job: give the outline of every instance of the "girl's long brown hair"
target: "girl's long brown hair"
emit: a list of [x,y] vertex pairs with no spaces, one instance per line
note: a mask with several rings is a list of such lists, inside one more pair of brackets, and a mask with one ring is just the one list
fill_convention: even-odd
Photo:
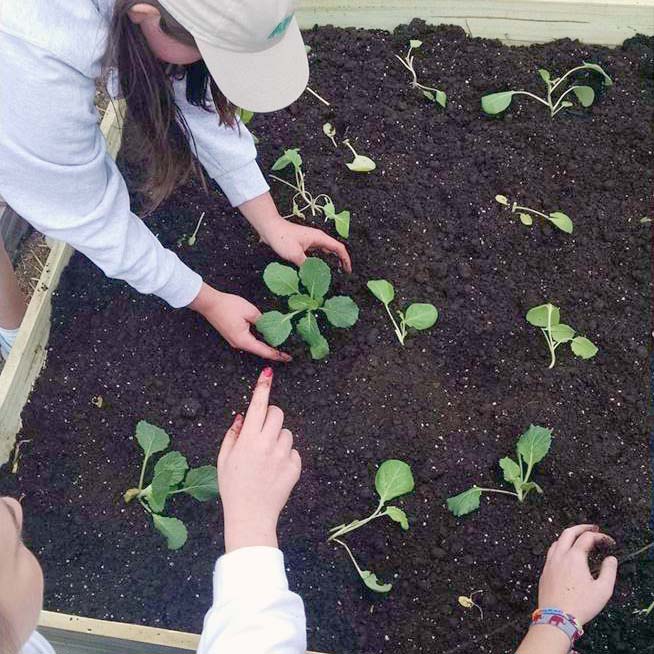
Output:
[[173,87],[173,80],[186,79],[186,98],[189,103],[211,112],[216,111],[218,123],[236,127],[235,108],[218,89],[203,60],[183,66],[164,63],[157,59],[150,49],[140,27],[129,18],[128,11],[133,5],[144,1],[158,9],[161,15],[160,26],[166,34],[185,44],[195,46],[193,36],[155,0],[116,0],[105,58],[105,71],[116,68],[122,93],[127,105],[127,123],[130,129],[130,150],[138,154],[144,173],[140,190],[144,193],[146,214],[152,212],[170,195],[177,185],[187,181],[192,174],[197,174],[204,183],[204,175],[195,155],[195,144],[188,125],[175,101]]

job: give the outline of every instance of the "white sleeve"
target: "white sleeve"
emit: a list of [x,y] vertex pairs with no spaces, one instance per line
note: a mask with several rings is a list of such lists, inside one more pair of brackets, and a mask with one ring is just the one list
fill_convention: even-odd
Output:
[[281,550],[269,547],[248,547],[235,550],[223,556],[217,561],[214,573],[214,603],[205,618],[198,654],[306,654],[306,621],[303,602],[298,595],[289,591],[284,566],[284,559]]
[[186,79],[174,81],[175,99],[192,134],[191,149],[196,151],[199,160],[211,177],[218,183],[233,207],[237,207],[246,202],[267,192],[269,187],[256,161],[257,152],[252,135],[244,124],[239,122],[239,126],[233,128],[224,124],[220,125],[217,114],[188,103],[185,93]]
[[0,192],[11,207],[42,233],[68,243],[88,257],[109,276],[124,280],[140,292],[156,294],[174,307],[186,306],[196,297],[202,282],[201,277],[181,262],[175,253],[164,248],[141,220],[130,211],[130,202],[125,182],[106,149],[106,144],[97,124],[97,112],[94,106],[95,82],[48,52],[21,39],[0,32],[0,51],[3,57],[0,72]]

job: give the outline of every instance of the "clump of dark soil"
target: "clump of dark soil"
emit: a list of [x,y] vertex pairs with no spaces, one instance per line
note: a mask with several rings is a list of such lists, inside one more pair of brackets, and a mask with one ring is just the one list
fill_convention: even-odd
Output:
[[[647,543],[649,510],[648,391],[651,225],[639,222],[648,212],[652,186],[651,89],[643,80],[651,63],[651,42],[641,38],[614,50],[568,41],[516,48],[466,36],[460,28],[432,28],[416,21],[394,33],[324,27],[309,32],[312,87],[333,104],[329,109],[307,94],[287,110],[254,118],[262,168],[266,171],[284,147],[300,147],[310,185],[353,213],[349,245],[356,271],[351,276],[335,273],[334,292],[353,295],[362,311],[356,328],[327,333],[333,352],[327,361],[311,362],[301,342],[289,341],[294,363],[277,367],[273,401],[285,409],[305,470],[279,528],[291,584],[306,602],[310,648],[335,654],[513,652],[536,602],[538,578],[547,548],[566,525],[594,521],[615,537],[620,555]],[[242,410],[262,361],[233,351],[195,313],[173,310],[105,277],[84,258],[76,255],[63,276],[55,303],[49,359],[23,415],[25,446],[18,476],[2,475],[1,490],[25,496],[26,536],[46,569],[48,609],[198,632],[211,598],[211,569],[223,546],[219,506],[176,499],[172,511],[189,524],[190,540],[181,552],[170,553],[138,507],[125,506],[120,495],[138,479],[140,456],[132,436],[136,422],[144,418],[167,429],[193,466],[211,461],[234,410]],[[278,306],[260,279],[264,267],[275,258],[215,189],[207,196],[197,182],[182,189],[148,222],[160,239],[217,288],[243,295],[265,310]],[[400,503],[412,519],[408,533],[389,523],[361,530],[349,540],[364,565],[395,586],[386,598],[364,590],[342,551],[325,543],[327,528],[373,509],[375,465],[391,456],[411,463],[417,490]],[[591,109],[566,111],[552,121],[542,105],[520,98],[500,120],[481,115],[480,96],[487,92],[519,87],[540,93],[539,66],[560,73],[583,61],[600,62],[616,82]],[[531,422],[554,429],[554,446],[535,474],[545,493],[520,504],[501,496],[484,498],[479,512],[458,520],[446,511],[444,499],[476,483],[501,485],[498,459],[514,451],[515,440]],[[654,622],[631,614],[654,598],[654,573],[642,560],[624,565],[614,599],[580,644],[579,652],[642,652],[653,642]],[[594,360],[581,361],[562,348],[557,366],[550,371],[544,339],[523,317],[528,309],[547,300],[561,307],[564,318],[601,348]],[[437,326],[399,345],[379,304],[365,289],[366,280],[392,279],[401,302],[432,301],[441,311]],[[544,226],[524,227],[493,201],[499,192],[537,209],[566,211],[576,226],[571,236]],[[425,41],[415,60],[422,81],[447,91],[449,104],[441,111],[408,86],[408,75],[392,55],[403,52],[409,36]],[[379,165],[372,175],[354,175],[345,166],[349,152],[335,149],[321,131],[327,120]],[[484,620],[457,605],[457,597],[480,589]],[[207,215],[195,248],[177,246],[180,235],[191,233],[202,211]],[[283,212],[290,197],[278,184],[272,190]],[[106,400],[102,410],[90,403],[99,394]]]

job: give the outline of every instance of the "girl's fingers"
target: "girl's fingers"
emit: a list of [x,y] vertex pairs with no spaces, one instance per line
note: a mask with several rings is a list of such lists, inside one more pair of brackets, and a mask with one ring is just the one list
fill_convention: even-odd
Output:
[[603,543],[612,545],[616,543],[610,536],[594,531],[586,531],[578,538],[574,544],[573,548],[587,554],[594,550],[597,546]]
[[293,436],[291,431],[284,428],[279,433],[278,442],[281,452],[285,455],[290,455],[292,449],[293,443]]
[[243,424],[243,416],[237,413],[232,424],[224,436],[220,449],[218,457],[219,461],[229,453],[235,444],[241,431]]
[[262,431],[266,433],[270,438],[276,439],[283,427],[284,413],[278,406],[269,406],[267,410],[266,416]]
[[292,360],[291,356],[272,347],[263,342],[258,340],[252,333],[248,331],[235,344],[236,348],[273,361],[288,362]]
[[247,432],[258,434],[261,430],[264,424],[268,410],[269,398],[273,376],[273,371],[271,367],[265,367],[260,374],[253,392],[251,401],[246,413],[243,425]]
[[337,255],[340,261],[342,267],[346,272],[351,273],[352,271],[352,266],[350,256],[344,244],[321,231],[317,229],[318,233],[314,241],[313,246],[329,253]]
[[617,558],[613,556],[609,556],[604,559],[601,566],[599,575],[596,582],[601,588],[605,595],[607,601],[613,593],[617,575],[618,566],[618,562]]
[[560,554],[564,553],[573,547],[576,541],[583,533],[591,531],[597,532],[600,528],[596,525],[588,524],[583,524],[567,528],[562,533],[557,542],[557,553]]

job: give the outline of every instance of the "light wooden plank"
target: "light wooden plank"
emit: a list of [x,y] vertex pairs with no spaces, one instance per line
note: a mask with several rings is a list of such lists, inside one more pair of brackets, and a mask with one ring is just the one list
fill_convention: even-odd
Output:
[[363,27],[392,29],[417,17],[431,24],[458,24],[474,36],[499,39],[510,44],[540,43],[567,37],[589,43],[616,46],[637,33],[654,34],[654,0],[393,0],[301,0],[297,15],[301,27],[309,28],[316,24],[320,25],[331,24],[341,27]]
[[[45,362],[46,349],[50,331],[50,322],[53,293],[57,287],[61,275],[74,250],[64,242],[52,241],[52,248],[48,257],[11,352],[0,375],[0,466],[8,461],[21,425],[21,414],[33,386]],[[122,135],[122,117],[123,105],[119,103],[111,103],[108,108],[101,123],[101,129],[107,141],[107,148],[111,156],[115,157],[119,149]]]

